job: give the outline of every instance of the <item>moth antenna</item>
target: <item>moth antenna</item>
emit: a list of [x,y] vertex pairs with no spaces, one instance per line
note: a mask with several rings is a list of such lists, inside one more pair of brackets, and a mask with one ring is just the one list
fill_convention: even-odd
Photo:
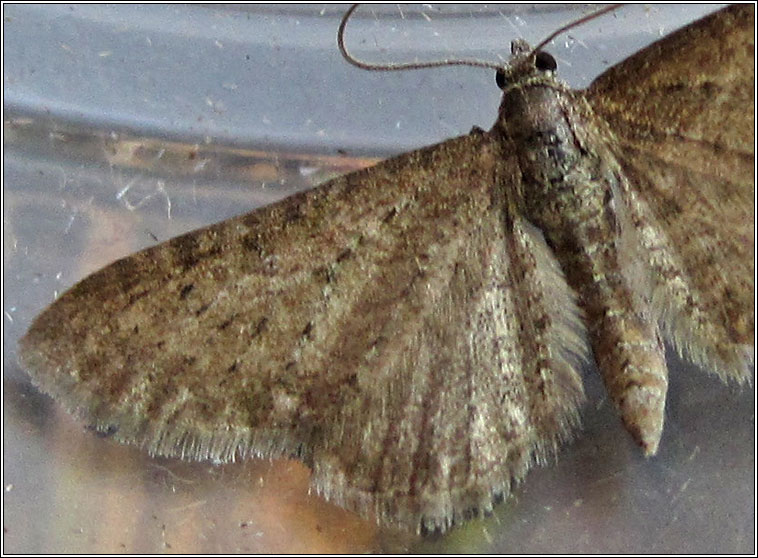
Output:
[[605,7],[576,20],[572,21],[553,32],[529,52],[529,57],[533,56],[547,44],[560,34],[575,27],[577,27],[600,16],[620,8],[624,4],[614,4],[609,6]]
[[337,37],[338,47],[345,60],[351,64],[362,69],[370,71],[394,71],[431,68],[445,66],[470,66],[488,68],[499,71],[504,68],[500,65],[489,62],[477,60],[451,59],[445,59],[436,61],[415,63],[397,63],[379,64],[362,61],[351,55],[347,50],[344,43],[344,32],[348,20],[359,4],[353,4],[344,15],[340,24]]
[[[359,60],[347,51],[344,40],[344,33],[348,20],[359,5],[356,3],[351,6],[342,18],[338,31],[337,40],[339,50],[346,61],[355,66],[368,71],[393,71],[422,69],[446,66],[469,66],[487,68],[502,71],[504,67],[495,63],[473,59],[444,59],[436,61],[415,63],[394,63],[380,64]],[[614,10],[618,9],[623,4],[615,4],[598,10],[588,15],[564,25],[550,35],[529,52],[529,57],[533,57],[538,51],[557,36],[566,31]]]

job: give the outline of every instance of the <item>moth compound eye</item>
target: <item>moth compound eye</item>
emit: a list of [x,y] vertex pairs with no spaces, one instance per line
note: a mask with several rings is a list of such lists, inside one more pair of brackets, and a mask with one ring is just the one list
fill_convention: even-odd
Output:
[[535,59],[535,66],[538,70],[545,71],[553,71],[557,69],[557,63],[553,56],[546,52],[541,51],[536,54]]
[[507,83],[507,79],[506,74],[503,70],[498,70],[495,75],[496,81],[497,86],[501,89],[503,89]]

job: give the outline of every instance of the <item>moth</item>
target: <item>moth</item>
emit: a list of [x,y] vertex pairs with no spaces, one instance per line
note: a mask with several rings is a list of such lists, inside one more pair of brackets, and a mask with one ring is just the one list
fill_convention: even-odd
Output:
[[468,517],[491,510],[494,501],[509,494],[533,464],[548,461],[578,428],[583,392],[580,368],[593,359],[629,433],[648,456],[656,453],[663,428],[667,381],[664,341],[671,343],[684,358],[727,380],[749,381],[754,331],[754,110],[754,5],[731,6],[666,37],[604,73],[584,91],[573,91],[557,79],[555,59],[516,41],[512,60],[497,72],[503,98],[495,126],[396,157],[234,219],[181,236],[118,261],[79,282],[37,317],[20,343],[19,361],[36,385],[93,428],[158,455],[226,462],[251,456],[299,458],[312,468],[312,486],[327,499],[383,523],[413,530],[445,530]]

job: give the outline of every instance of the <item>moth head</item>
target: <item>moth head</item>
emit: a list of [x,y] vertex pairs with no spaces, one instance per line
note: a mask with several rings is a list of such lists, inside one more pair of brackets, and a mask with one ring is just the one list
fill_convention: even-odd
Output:
[[552,75],[557,68],[557,63],[554,57],[547,52],[541,50],[534,52],[528,44],[524,41],[520,39],[512,42],[511,49],[513,56],[511,64],[505,69],[501,69],[496,72],[496,83],[500,89],[504,89],[522,79],[526,75]]

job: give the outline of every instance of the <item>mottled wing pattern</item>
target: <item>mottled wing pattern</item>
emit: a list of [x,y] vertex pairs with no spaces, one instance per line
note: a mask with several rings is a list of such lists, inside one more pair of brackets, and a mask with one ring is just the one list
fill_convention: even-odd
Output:
[[654,303],[665,335],[684,356],[725,378],[748,379],[754,330],[754,4],[735,5],[665,38],[604,73],[586,90],[587,98],[596,113],[608,122],[619,143],[611,147],[627,179],[624,194],[630,218],[636,230],[656,286]]
[[340,403],[341,414],[316,452],[314,482],[320,493],[348,507],[393,523],[443,530],[465,517],[491,508],[495,498],[509,494],[512,483],[522,478],[532,463],[552,455],[577,421],[576,408],[583,394],[575,356],[586,356],[586,343],[574,298],[540,233],[530,225],[517,220],[505,235],[501,211],[484,212],[479,224],[445,255],[443,287],[413,289],[408,302],[416,307],[416,323],[387,322],[390,327],[404,327],[403,336],[383,331],[384,350],[373,356],[365,371],[373,385]]
[[246,455],[298,456],[314,468],[314,486],[328,497],[358,511],[407,528],[446,527],[470,511],[489,509],[492,501],[570,433],[583,392],[573,356],[587,353],[576,303],[539,231],[508,213],[498,183],[518,180],[518,172],[488,133],[472,134],[398,157],[240,217],[177,238],[118,261],[78,283],[37,318],[21,342],[20,360],[37,384],[94,427],[160,455],[227,461]]

